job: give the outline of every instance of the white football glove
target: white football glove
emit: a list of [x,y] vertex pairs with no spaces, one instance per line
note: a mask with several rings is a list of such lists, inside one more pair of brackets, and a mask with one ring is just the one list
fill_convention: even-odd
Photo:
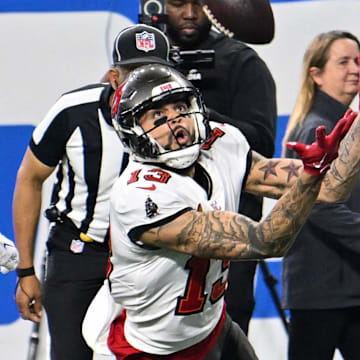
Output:
[[18,264],[19,260],[19,255],[17,250],[13,241],[10,240],[0,233],[0,269],[1,273],[6,274],[11,271],[15,270]]

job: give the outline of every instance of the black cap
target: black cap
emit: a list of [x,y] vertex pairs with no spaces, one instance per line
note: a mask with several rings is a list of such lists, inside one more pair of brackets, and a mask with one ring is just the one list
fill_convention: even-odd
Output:
[[148,64],[157,63],[167,65],[171,65],[169,58],[170,45],[168,40],[164,33],[152,26],[141,24],[130,26],[122,30],[117,36],[114,42],[113,55],[113,59],[114,65]]

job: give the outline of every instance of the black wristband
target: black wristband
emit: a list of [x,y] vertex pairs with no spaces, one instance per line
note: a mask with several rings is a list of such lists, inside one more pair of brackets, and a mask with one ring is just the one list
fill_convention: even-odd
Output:
[[18,268],[17,267],[16,271],[18,278],[21,278],[29,276],[35,275],[35,271],[33,266],[31,267],[22,269]]

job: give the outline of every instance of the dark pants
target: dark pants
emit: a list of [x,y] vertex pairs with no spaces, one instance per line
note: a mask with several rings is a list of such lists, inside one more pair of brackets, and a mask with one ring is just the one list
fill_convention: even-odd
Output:
[[289,351],[288,349],[289,360],[332,360],[334,355],[335,349],[339,349],[342,355],[345,360],[356,360],[360,359],[360,307],[354,307],[352,308],[321,310],[291,310],[291,314],[289,340]]
[[[233,261],[229,267],[228,286],[225,296],[225,301],[227,305],[227,311],[233,320],[239,325],[247,336],[249,324],[255,306],[254,287],[254,280],[258,261]],[[262,212],[263,202],[262,198],[248,193],[242,193],[238,212],[256,221],[260,220],[262,216]]]
[[247,337],[241,329],[238,324],[233,321],[229,315],[226,315],[226,319],[222,329],[218,340],[216,344],[210,352],[203,360],[256,360],[258,359]]
[[233,320],[239,325],[246,335],[248,334],[248,330],[250,319],[251,319],[255,304],[254,295],[254,279],[257,265],[257,261],[235,261],[230,264],[228,280],[228,287],[225,296],[225,300],[227,307],[227,311]]
[[44,297],[43,302],[47,315],[51,341],[51,360],[91,360],[93,355],[92,351],[86,344],[82,336],[81,330],[83,318],[90,303],[103,283],[105,276],[108,254],[107,245],[96,243],[85,244],[83,253],[75,254],[69,250],[70,243],[75,237],[72,231],[61,226],[56,226],[51,232],[47,245],[49,252],[47,262],[46,276],[44,284]]

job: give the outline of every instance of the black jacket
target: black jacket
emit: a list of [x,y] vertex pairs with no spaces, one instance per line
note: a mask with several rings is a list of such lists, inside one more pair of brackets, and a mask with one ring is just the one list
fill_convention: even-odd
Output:
[[[274,153],[277,121],[276,94],[275,84],[271,74],[266,65],[254,50],[245,44],[237,40],[232,39],[211,30],[209,38],[198,47],[203,50],[215,50],[215,64],[213,68],[196,68],[201,75],[201,80],[192,80],[195,86],[199,88],[203,96],[205,103],[210,110],[210,120],[229,123],[240,129],[247,139],[252,149],[267,157],[272,157]],[[256,220],[261,219],[262,209],[262,200],[249,194],[244,194],[240,206],[240,212]]]
[[[360,181],[358,181],[347,203],[332,204],[320,203],[316,205],[293,245],[285,257],[283,263],[283,304],[285,308],[296,309],[320,309],[341,308],[360,305]],[[346,106],[320,91],[315,92],[314,103],[301,128],[295,129],[289,140],[298,141],[309,144],[314,141],[316,126],[325,125],[328,134],[347,110]],[[287,156],[295,157],[292,151],[288,150]]]

